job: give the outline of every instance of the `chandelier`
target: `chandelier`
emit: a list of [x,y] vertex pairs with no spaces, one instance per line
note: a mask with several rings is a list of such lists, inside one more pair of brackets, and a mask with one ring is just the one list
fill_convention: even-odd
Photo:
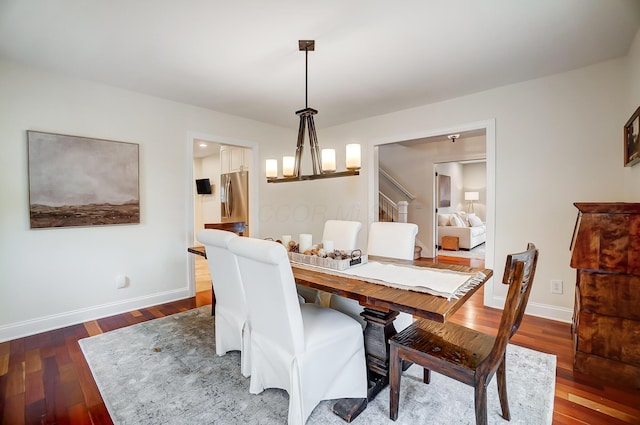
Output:
[[[346,144],[346,171],[336,172],[335,149],[319,149],[313,116],[319,111],[308,107],[308,51],[315,51],[315,40],[299,40],[299,50],[305,52],[305,108],[295,112],[300,119],[295,157],[284,155],[282,163],[282,177],[278,177],[278,164],[276,159],[266,159],[266,173],[267,181],[271,183],[286,182],[308,180],[359,175],[359,171],[361,164],[361,153],[359,144]],[[308,132],[308,138],[310,146],[313,174],[301,175],[301,162],[304,149],[305,132]]]

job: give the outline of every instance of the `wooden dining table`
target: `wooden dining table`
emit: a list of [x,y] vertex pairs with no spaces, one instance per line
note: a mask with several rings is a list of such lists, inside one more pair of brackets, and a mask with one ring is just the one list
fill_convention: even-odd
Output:
[[356,300],[364,307],[361,314],[367,323],[364,336],[369,383],[367,399],[343,399],[336,402],[332,408],[333,412],[349,423],[366,408],[367,402],[371,400],[384,388],[388,385],[389,355],[389,338],[398,333],[392,323],[400,311],[417,317],[444,323],[454,313],[483,285],[494,275],[492,270],[464,266],[391,259],[383,257],[369,256],[368,261],[432,268],[442,270],[472,273],[482,272],[486,277],[472,287],[465,293],[456,298],[448,299],[444,297],[370,282],[354,276],[338,275],[332,271],[291,263],[296,284]]
[[[349,423],[366,408],[368,401],[372,400],[380,391],[388,385],[389,355],[389,338],[398,333],[393,325],[395,317],[401,312],[410,314],[415,317],[444,323],[453,314],[481,287],[493,276],[492,269],[474,268],[465,266],[392,259],[383,257],[369,256],[368,261],[421,267],[474,274],[481,271],[484,275],[484,279],[468,289],[468,291],[454,298],[448,299],[444,297],[370,282],[361,278],[340,274],[334,271],[291,262],[293,274],[297,284],[318,290],[356,300],[363,306],[362,315],[366,322],[364,333],[365,348],[369,382],[367,399],[342,399],[337,401],[332,408],[333,412]],[[188,251],[195,254],[206,256],[204,247],[189,247]]]

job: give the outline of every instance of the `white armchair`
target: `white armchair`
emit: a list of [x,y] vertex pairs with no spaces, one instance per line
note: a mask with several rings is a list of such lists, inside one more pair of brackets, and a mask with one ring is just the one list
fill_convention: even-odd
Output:
[[289,393],[288,425],[303,425],[317,404],[322,400],[344,398],[365,398],[367,394],[367,377],[362,329],[353,319],[339,312],[310,303],[299,305],[297,298],[295,282],[285,247],[275,242],[250,238],[236,238],[230,244],[231,251],[237,255],[248,304],[251,330],[251,370],[250,393],[257,394],[268,388],[281,388]]
[[216,354],[221,356],[230,351],[241,350],[241,372],[245,377],[250,375],[250,343],[249,330],[247,324],[247,307],[244,290],[235,255],[228,250],[229,242],[239,237],[234,233],[221,230],[205,229],[197,233],[197,239],[205,246],[210,273],[215,290],[215,334]]

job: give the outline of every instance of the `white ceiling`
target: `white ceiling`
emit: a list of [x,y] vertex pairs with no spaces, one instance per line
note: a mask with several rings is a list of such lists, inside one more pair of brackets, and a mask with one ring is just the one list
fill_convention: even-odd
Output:
[[316,39],[316,51],[309,53],[309,106],[319,110],[315,125],[325,127],[464,95],[580,67],[626,55],[640,24],[640,0],[339,0],[306,1],[298,0],[121,0],[99,1],[75,0],[0,0],[0,57],[73,76],[286,127],[297,127],[296,110],[304,108],[304,53],[298,51],[298,39]]

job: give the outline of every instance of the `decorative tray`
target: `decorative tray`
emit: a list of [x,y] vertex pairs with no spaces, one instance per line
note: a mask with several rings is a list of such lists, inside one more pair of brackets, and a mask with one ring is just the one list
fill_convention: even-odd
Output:
[[347,253],[347,258],[341,259],[336,259],[328,257],[322,257],[314,255],[308,255],[292,252],[288,252],[290,261],[305,264],[337,270],[345,270],[354,266],[367,263],[367,255],[362,255],[361,250],[357,249],[348,254]]

